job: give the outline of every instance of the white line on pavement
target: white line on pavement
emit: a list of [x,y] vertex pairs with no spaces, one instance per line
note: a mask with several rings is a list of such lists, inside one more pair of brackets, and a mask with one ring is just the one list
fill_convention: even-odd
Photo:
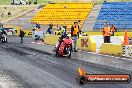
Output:
[[93,52],[89,52],[83,51],[83,52],[91,54],[93,54],[101,56],[111,57],[119,59],[127,60],[132,61],[132,59],[123,57],[114,56],[108,55],[100,54]]

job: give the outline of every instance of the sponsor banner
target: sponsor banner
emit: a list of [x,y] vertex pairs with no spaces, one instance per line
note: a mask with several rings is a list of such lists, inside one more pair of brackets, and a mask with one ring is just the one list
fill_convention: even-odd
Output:
[[105,74],[89,74],[85,76],[86,78],[86,82],[89,83],[130,83],[131,80],[130,75],[124,74],[107,74],[109,75]]
[[63,33],[60,31],[55,31],[54,34],[57,35],[61,35]]
[[96,50],[96,44],[93,38],[89,36],[80,36],[78,40],[77,41],[77,45],[80,50],[90,51],[95,52]]
[[125,51],[126,57],[128,57],[132,58],[132,45],[126,45],[125,47]]
[[[25,34],[25,36],[32,36],[32,30],[23,30]],[[20,34],[20,30],[19,29],[15,29],[15,35],[19,36]]]
[[25,36],[32,36],[32,31],[24,30]]
[[15,29],[11,28],[3,28],[7,34],[8,35],[15,35]]
[[81,39],[81,47],[88,47],[88,39]]

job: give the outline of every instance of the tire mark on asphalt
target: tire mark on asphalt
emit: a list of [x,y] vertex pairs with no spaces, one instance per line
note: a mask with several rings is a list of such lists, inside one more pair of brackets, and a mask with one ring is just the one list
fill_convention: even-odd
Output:
[[[39,63],[39,68],[41,68],[48,65],[50,68],[54,67],[54,68],[58,68],[61,71],[62,70],[63,73],[63,71],[65,72],[68,71],[68,73],[72,71],[68,71],[69,68],[67,67],[67,70],[63,70],[66,69],[66,68],[61,68],[59,66],[51,65],[49,64],[49,62],[47,62],[47,64],[45,63],[46,65],[44,65],[42,64],[43,62],[46,62],[46,61],[43,60],[43,59],[42,59],[42,63],[39,62],[36,62],[36,59],[33,61],[33,59],[30,59],[30,60],[32,60],[33,62],[36,63],[36,65],[38,66]],[[65,58],[63,60],[69,61],[70,62],[74,63],[74,64],[78,65],[78,64],[81,65],[82,63],[79,62],[79,61],[76,61],[76,62],[75,61],[71,59],[71,60],[67,60],[67,58]],[[40,51],[40,53],[45,54],[44,53]],[[87,65],[87,63],[85,62],[85,65]],[[71,70],[75,71],[75,69],[73,70],[73,68]],[[34,49],[31,49],[32,52]],[[35,50],[36,53],[38,50]],[[41,61],[40,59],[42,58],[38,58]],[[50,56],[50,57],[53,57],[53,56]],[[59,61],[61,58],[59,58]],[[60,66],[63,66],[63,65],[60,65]],[[64,67],[67,65],[64,65]],[[28,50],[30,50],[29,48]],[[50,55],[52,55],[51,53]],[[25,58],[27,60],[27,58]],[[72,74],[74,73],[72,72]],[[27,56],[28,56],[28,53]],[[122,88],[122,87],[119,87]],[[50,69],[48,68],[48,69]],[[71,73],[70,74],[71,75]],[[73,75],[73,76],[75,76]],[[18,49],[19,50],[19,49]],[[20,52],[21,53],[21,52]],[[46,54],[47,55],[47,54]],[[49,54],[48,54],[49,55]],[[29,59],[29,58],[28,59]],[[58,58],[57,58],[58,59]],[[70,63],[71,64],[71,63]],[[116,71],[117,72],[117,71]]]

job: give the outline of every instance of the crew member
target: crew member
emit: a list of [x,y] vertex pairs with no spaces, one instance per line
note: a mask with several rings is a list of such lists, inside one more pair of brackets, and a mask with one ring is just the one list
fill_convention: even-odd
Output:
[[20,30],[20,35],[19,35],[21,39],[21,42],[19,43],[23,43],[23,38],[25,34],[22,28]]
[[112,25],[111,29],[110,27],[111,32],[111,36],[114,36],[114,33],[116,29],[114,25]]
[[82,32],[81,28],[82,30],[82,27],[81,20],[78,21],[79,31],[80,35]]
[[34,41],[35,37],[35,31],[36,27],[35,26],[32,30],[32,41]]
[[40,24],[37,24],[36,22],[36,28],[40,29]]
[[110,39],[111,33],[110,28],[107,22],[106,24],[102,30],[102,31],[104,38],[104,43],[110,43]]
[[74,52],[78,52],[77,49],[77,40],[79,37],[79,29],[78,22],[74,22],[74,24],[71,28],[71,35],[74,45],[73,43],[73,48]]

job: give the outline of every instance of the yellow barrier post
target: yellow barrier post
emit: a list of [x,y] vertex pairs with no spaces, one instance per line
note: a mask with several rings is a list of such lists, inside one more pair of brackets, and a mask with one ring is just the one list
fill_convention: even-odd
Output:
[[80,36],[80,38],[78,40],[78,47],[81,51],[82,50],[94,52],[96,52],[96,44],[93,38],[92,40],[92,37],[86,36]]
[[101,54],[105,54],[118,56],[122,56],[122,45],[120,44],[107,43],[103,43],[101,47],[100,52]]
[[46,34],[44,40],[45,44],[53,45],[57,45],[55,44],[57,43],[60,36],[61,35],[56,35]]

